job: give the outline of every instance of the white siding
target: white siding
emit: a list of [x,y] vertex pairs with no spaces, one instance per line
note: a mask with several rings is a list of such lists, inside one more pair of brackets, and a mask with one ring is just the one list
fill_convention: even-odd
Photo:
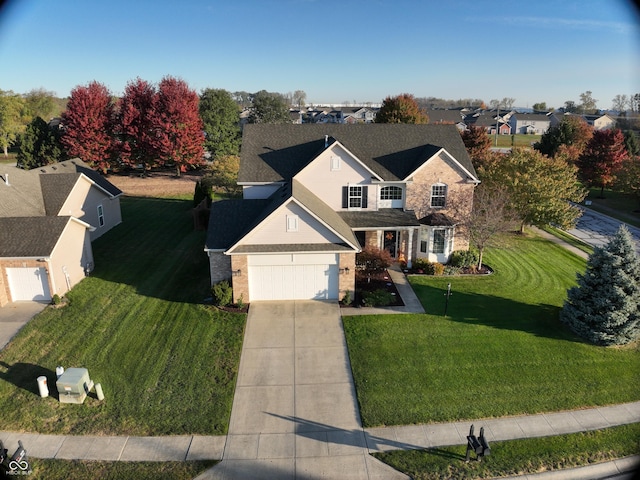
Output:
[[[339,243],[343,241],[326,227],[310,215],[298,205],[293,202],[290,202],[280,208],[270,217],[251,233],[242,240],[242,244],[262,245],[281,244],[302,244],[325,243]],[[298,216],[297,231],[287,231],[287,224],[291,224],[291,220],[286,217]]]
[[[368,185],[368,210],[376,210],[377,188],[371,184],[372,173],[356,161],[338,145],[332,145],[320,154],[314,161],[295,176],[302,184],[336,211],[342,210],[342,187],[349,184],[362,185]],[[340,170],[331,169],[336,162],[331,157],[339,157]]]

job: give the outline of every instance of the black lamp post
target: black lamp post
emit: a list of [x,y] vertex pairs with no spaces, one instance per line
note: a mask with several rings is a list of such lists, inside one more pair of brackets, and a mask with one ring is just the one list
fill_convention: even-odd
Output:
[[449,300],[449,298],[451,295],[451,283],[448,283],[447,290],[447,291],[445,294],[446,299],[445,306],[444,316],[446,317],[447,316],[447,312]]

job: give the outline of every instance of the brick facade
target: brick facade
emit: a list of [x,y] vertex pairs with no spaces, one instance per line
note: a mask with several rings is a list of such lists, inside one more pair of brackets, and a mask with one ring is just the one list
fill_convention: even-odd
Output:
[[[351,291],[351,296],[353,299],[355,292],[355,253],[344,253],[339,255],[339,292],[338,299],[342,300],[347,291]],[[346,273],[346,269],[348,269],[348,273]],[[340,273],[341,270],[345,273]]]
[[231,255],[231,261],[233,296],[233,300],[236,304],[238,300],[242,296],[243,303],[247,303],[251,301],[249,294],[249,280],[247,255]]

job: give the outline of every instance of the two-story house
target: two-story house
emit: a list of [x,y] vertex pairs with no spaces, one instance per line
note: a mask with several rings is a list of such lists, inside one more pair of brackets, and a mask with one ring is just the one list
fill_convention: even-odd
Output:
[[410,263],[418,257],[445,263],[453,250],[468,248],[469,239],[460,222],[471,212],[474,188],[479,181],[455,125],[413,125],[391,124],[352,125],[245,125],[238,182],[243,188],[243,199],[216,201],[212,206],[205,250],[209,257],[212,284],[224,279],[232,279],[235,301],[241,296],[244,301],[287,299],[338,299],[355,287],[355,255],[366,245],[387,249],[395,259]]

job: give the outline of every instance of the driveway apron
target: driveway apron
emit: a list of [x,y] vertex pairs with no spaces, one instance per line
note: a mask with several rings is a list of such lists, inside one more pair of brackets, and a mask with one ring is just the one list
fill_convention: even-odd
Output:
[[316,301],[252,302],[249,312],[228,434],[222,462],[197,478],[236,479],[250,478],[267,479],[402,479],[407,477],[369,456],[358,409],[339,307],[335,302]]

